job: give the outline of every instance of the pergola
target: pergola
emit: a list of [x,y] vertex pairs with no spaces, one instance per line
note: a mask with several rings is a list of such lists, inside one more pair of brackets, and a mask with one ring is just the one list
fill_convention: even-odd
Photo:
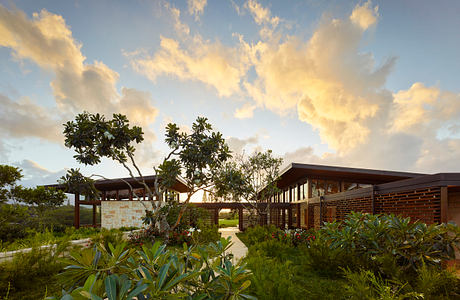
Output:
[[[101,225],[97,223],[97,207],[100,206],[102,201],[119,201],[123,200],[130,201],[144,201],[149,200],[144,186],[139,182],[143,180],[153,191],[156,176],[151,175],[149,176],[130,178],[132,177],[125,178],[107,179],[97,180],[93,183],[96,189],[101,192],[101,199],[99,200],[88,199],[78,193],[73,193],[75,198],[74,223],[75,228],[80,228],[80,205],[87,205],[92,206],[92,226],[96,227]],[[182,178],[177,177],[175,182],[171,189],[172,190],[181,193],[187,192],[189,189],[185,182]],[[45,185],[45,189],[50,187],[66,191],[66,186],[61,184],[54,184],[50,185]],[[129,186],[131,186],[133,190],[131,190]]]

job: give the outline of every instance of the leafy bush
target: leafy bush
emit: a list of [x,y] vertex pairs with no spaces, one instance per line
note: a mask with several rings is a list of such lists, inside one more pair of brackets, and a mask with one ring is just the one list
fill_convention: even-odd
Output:
[[278,231],[278,229],[273,225],[269,225],[271,226],[260,226],[248,227],[242,235],[239,235],[240,238],[248,247],[267,240],[272,238],[272,234]]
[[[402,276],[413,275],[424,264],[440,268],[443,261],[455,258],[455,248],[460,245],[460,229],[452,224],[428,225],[418,222],[411,222],[409,218],[403,218],[393,215],[374,215],[359,213],[352,213],[342,222],[326,223],[317,233],[318,238],[314,241],[309,241],[310,257],[320,248],[341,252],[351,260],[345,261],[347,267],[354,268],[363,268],[370,269],[390,277],[394,277],[395,272],[400,272]],[[342,255],[337,255],[337,259],[343,259]],[[330,257],[328,253],[323,252],[326,256]]]
[[20,253],[15,256],[12,261],[4,262],[0,264],[0,298],[8,294],[7,299],[42,299],[46,294],[49,295],[60,291],[60,287],[56,280],[56,275],[63,269],[64,265],[58,258],[68,249],[68,243],[63,242],[54,249],[39,249],[35,248],[31,251],[27,253]]
[[121,232],[117,230],[109,230],[102,228],[99,233],[96,234],[91,237],[91,240],[90,245],[98,244],[102,244],[107,249],[109,244],[116,245],[125,243],[123,235],[123,232]]
[[196,246],[186,247],[181,251],[174,252],[157,242],[150,248],[145,246],[139,251],[127,248],[122,243],[115,247],[109,244],[109,249],[100,244],[93,248],[71,253],[70,258],[66,260],[68,265],[65,271],[60,275],[61,279],[70,290],[61,299],[102,299],[106,297],[110,299],[131,299],[135,297],[139,299],[170,299],[177,298],[204,299],[255,299],[253,297],[244,293],[251,283],[250,278],[250,272],[246,270],[244,266],[234,266],[229,258],[225,253],[230,245],[230,240],[222,239],[216,243],[212,243],[206,246]]
[[372,271],[366,270],[362,270],[359,272],[352,272],[346,269],[345,273],[345,277],[349,283],[345,287],[345,295],[350,299],[389,299],[387,300],[396,299],[423,299],[424,297],[423,293],[411,292],[404,292],[405,284],[396,281],[384,280],[378,276],[375,275]]
[[420,292],[424,295],[425,299],[460,299],[460,280],[455,274],[454,270],[445,269],[441,270],[430,268],[425,265],[418,269],[418,276],[415,283],[415,289]]

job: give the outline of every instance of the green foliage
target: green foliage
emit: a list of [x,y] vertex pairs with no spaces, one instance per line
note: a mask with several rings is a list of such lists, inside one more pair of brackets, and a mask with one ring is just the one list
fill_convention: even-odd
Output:
[[71,169],[67,171],[66,175],[62,176],[58,181],[61,185],[65,186],[66,193],[78,193],[87,197],[90,199],[99,199],[99,191],[95,188],[94,184],[94,180],[81,174],[80,170],[71,168]]
[[455,258],[455,248],[460,245],[460,229],[452,224],[428,225],[418,222],[410,222],[410,218],[403,218],[393,215],[374,215],[358,213],[352,213],[341,223],[326,223],[318,232],[318,241],[331,249],[338,250],[355,258],[353,264],[357,267],[369,268],[380,273],[390,276],[399,271],[407,275],[414,272],[424,264],[432,266],[441,267],[441,262]]
[[346,269],[345,273],[345,277],[349,283],[345,287],[345,295],[350,299],[361,299],[365,300],[370,299],[380,299],[384,300],[403,299],[423,299],[424,297],[423,293],[411,292],[404,292],[405,285],[395,281],[384,280],[376,275],[371,271],[367,270],[362,270],[359,272],[352,272]]
[[442,270],[431,268],[425,265],[418,269],[418,275],[414,285],[416,290],[424,294],[425,299],[451,299],[453,298],[460,299],[460,280],[456,275],[454,270],[444,269]]
[[272,234],[278,231],[278,227],[277,229],[274,225],[271,225],[267,226],[260,226],[248,227],[244,233],[244,235],[238,235],[238,236],[248,247],[264,241],[268,240],[272,238]]
[[238,160],[229,162],[223,165],[216,177],[216,195],[219,197],[230,196],[235,200],[244,200],[249,202],[254,201],[256,202],[267,199],[279,191],[276,184],[279,178],[279,168],[282,163],[282,159],[273,157],[272,151],[268,150],[265,152],[257,152],[246,158],[242,157]]
[[134,143],[139,143],[143,141],[143,133],[141,128],[137,126],[130,127],[129,122],[126,116],[121,114],[113,114],[113,119],[107,121],[104,116],[99,114],[93,114],[86,112],[77,115],[74,121],[68,121],[64,126],[65,146],[69,148],[74,148],[77,153],[74,157],[77,161],[86,165],[94,165],[99,163],[104,156],[120,162],[126,162],[128,158],[133,156],[135,149],[131,144]]
[[21,205],[15,204],[0,204],[0,239],[3,245],[2,246],[12,240],[22,238],[26,235],[27,219],[29,215],[27,207]]
[[123,232],[122,232],[118,230],[109,230],[102,228],[99,233],[97,233],[91,237],[91,244],[100,244],[104,246],[107,250],[109,248],[109,244],[115,245],[124,244],[125,242],[123,236]]
[[22,178],[23,176],[20,169],[19,168],[7,165],[0,165],[0,204],[1,204],[7,201],[10,197],[9,193],[11,189],[15,186],[16,182]]
[[202,117],[198,117],[192,125],[192,133],[181,132],[178,126],[172,123],[168,124],[166,128],[166,136],[165,141],[171,149],[171,159],[166,159],[163,163],[164,167],[160,166],[159,173],[160,178],[168,177],[167,173],[162,170],[176,170],[177,173],[180,170],[189,187],[194,191],[199,188],[212,184],[215,176],[215,172],[227,159],[231,157],[229,149],[221,133],[213,131],[212,125],[208,122],[207,118]]
[[225,253],[230,245],[230,240],[221,239],[220,241],[204,246],[184,246],[184,250],[174,252],[157,242],[151,247],[144,246],[142,250],[134,251],[121,244],[114,248],[110,243],[108,249],[100,244],[93,248],[71,253],[71,258],[67,260],[66,270],[60,275],[61,279],[71,290],[60,299],[131,299],[135,296],[140,299],[255,299],[245,293],[250,285],[250,273],[242,266],[234,266]]
[[7,299],[43,299],[45,295],[50,295],[60,291],[60,287],[56,279],[56,275],[62,270],[64,266],[57,258],[66,251],[68,244],[64,242],[58,245],[56,249],[40,249],[34,248],[31,252],[17,254],[12,261],[4,262],[0,264],[0,295],[3,296],[9,294]]

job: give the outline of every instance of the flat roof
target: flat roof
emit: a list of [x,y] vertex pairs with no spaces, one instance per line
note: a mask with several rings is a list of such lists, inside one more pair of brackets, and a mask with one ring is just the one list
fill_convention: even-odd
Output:
[[310,164],[296,163],[291,163],[286,168],[281,171],[278,183],[278,188],[284,188],[296,182],[305,177],[347,181],[354,182],[372,184],[379,184],[424,176],[428,174],[405,172],[381,170],[332,166]]
[[[129,189],[127,182],[134,188],[143,188],[143,185],[138,182],[138,180],[140,181],[142,177],[135,177],[135,180],[131,177],[127,177],[125,178],[103,179],[99,180],[95,180],[94,184],[97,190],[102,191],[108,191],[125,189]],[[180,177],[176,177],[176,183],[170,188],[176,191],[182,193],[189,191],[189,187],[187,185],[184,179]],[[155,181],[156,175],[151,175],[147,176],[142,176],[148,186],[153,186]],[[45,185],[45,187],[52,187],[63,190],[65,189],[65,186],[60,184],[53,184],[49,185]]]

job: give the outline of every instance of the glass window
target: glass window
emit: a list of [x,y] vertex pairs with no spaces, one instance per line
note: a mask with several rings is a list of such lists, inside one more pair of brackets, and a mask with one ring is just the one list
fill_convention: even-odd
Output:
[[344,182],[344,191],[346,191],[353,190],[358,188],[358,184],[356,183]]
[[298,191],[297,186],[294,186],[291,191],[292,194],[291,195],[292,201],[291,202],[297,201],[298,199],[297,200]]
[[360,188],[372,187],[372,185],[370,184],[361,184],[360,182],[359,187]]
[[313,179],[314,180],[311,180],[312,198],[320,196],[319,195],[317,184],[317,180]]
[[308,197],[308,182],[307,182],[303,184],[303,199],[307,199]]
[[339,182],[333,181],[328,181],[327,184],[327,190],[326,194],[331,194],[338,193],[339,191]]

